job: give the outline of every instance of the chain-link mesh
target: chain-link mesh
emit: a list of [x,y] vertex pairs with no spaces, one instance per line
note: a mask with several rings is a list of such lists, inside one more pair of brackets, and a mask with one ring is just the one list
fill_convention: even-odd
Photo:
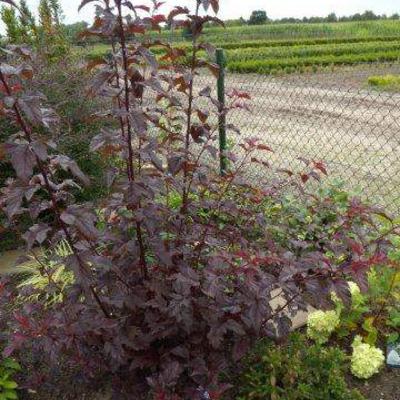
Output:
[[[299,158],[324,161],[328,168],[330,179],[338,178],[343,181],[349,190],[359,190],[363,196],[372,202],[383,205],[395,212],[400,211],[400,93],[373,89],[368,86],[368,78],[375,75],[400,74],[400,64],[366,64],[349,67],[340,67],[315,73],[274,76],[226,73],[227,92],[234,88],[249,93],[252,99],[250,103],[252,112],[237,110],[228,118],[228,123],[232,123],[239,127],[243,137],[257,137],[272,147],[275,152],[267,157],[275,169],[297,170],[303,165]],[[254,167],[251,171],[251,179],[257,180],[265,177],[271,170]],[[215,79],[207,76],[201,76],[201,85],[215,86]]]

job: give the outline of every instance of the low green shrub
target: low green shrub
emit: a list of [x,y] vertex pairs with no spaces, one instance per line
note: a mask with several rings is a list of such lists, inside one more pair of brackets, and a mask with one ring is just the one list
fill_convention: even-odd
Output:
[[368,82],[369,86],[374,87],[380,89],[394,91],[400,91],[400,76],[392,75],[386,75],[384,76],[373,76],[368,79]]
[[[303,254],[326,249],[325,256],[331,259],[335,257],[328,249],[329,245],[334,242],[336,234],[340,233],[341,225],[341,218],[350,210],[352,197],[344,188],[343,183],[339,182],[319,187],[313,197],[301,196],[293,194],[287,194],[278,199],[272,198],[265,200],[263,204],[265,217],[267,218],[268,234],[278,243],[289,251],[296,251],[299,256]],[[334,259],[335,264],[341,264],[345,259],[346,255],[345,253],[340,257]],[[302,253],[300,253],[299,245],[301,243]]]
[[18,385],[14,379],[14,375],[21,370],[20,366],[15,360],[8,358],[0,359],[0,400],[14,400],[18,399],[17,391]]
[[[383,263],[378,259],[367,275],[366,282],[349,282],[348,301],[346,305],[334,295],[330,308],[340,316],[340,324],[337,324],[336,318],[323,312],[314,322],[322,321],[320,325],[313,323],[311,331],[313,337],[321,336],[326,341],[332,333],[339,342],[345,341],[356,334],[361,334],[369,344],[374,345],[379,341],[394,341],[399,338],[400,326],[400,237],[396,234],[400,219],[390,219],[376,214],[370,222],[379,228],[377,232],[369,234],[366,240],[373,241],[382,237],[388,237],[382,246],[390,246],[387,260]],[[342,251],[335,254],[329,249],[331,245],[342,247],[336,239],[343,227],[342,219],[351,209],[352,196],[344,189],[342,183],[335,183],[318,189],[313,198],[307,200],[291,195],[286,195],[277,202],[272,199],[264,201],[263,206],[268,228],[267,233],[271,239],[299,257],[311,256],[317,251],[322,251],[327,259],[335,265],[345,265],[349,257],[345,246]],[[346,241],[351,249],[358,251],[360,245],[357,239],[358,228],[355,224]],[[323,308],[327,308],[326,303]]]
[[245,370],[241,376],[237,400],[331,400],[363,400],[362,396],[358,391],[349,389],[345,380],[345,374],[348,368],[346,355],[339,348],[333,347],[326,348],[316,344],[310,345],[302,334],[292,334],[287,344],[278,346],[266,340],[260,342],[248,358]]

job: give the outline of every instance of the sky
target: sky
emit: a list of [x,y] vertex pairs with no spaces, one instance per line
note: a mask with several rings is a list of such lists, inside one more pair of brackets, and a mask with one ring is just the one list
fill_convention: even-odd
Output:
[[[334,11],[338,15],[348,15],[367,10],[371,10],[378,14],[389,14],[400,13],[400,0],[220,0],[221,10],[219,16],[223,19],[233,19],[241,17],[248,18],[252,10],[259,9],[263,9],[267,11],[268,16],[272,19],[286,17],[321,16],[325,16]],[[79,14],[77,10],[81,0],[61,0],[65,16],[65,23],[72,23],[83,20],[88,22],[92,21],[94,7],[90,6],[85,7]],[[194,3],[194,0],[166,0],[166,4],[165,9],[175,5],[184,5],[189,6]],[[27,0],[28,4],[34,11],[37,7],[39,0]],[[138,4],[148,3],[148,0],[132,0]]]

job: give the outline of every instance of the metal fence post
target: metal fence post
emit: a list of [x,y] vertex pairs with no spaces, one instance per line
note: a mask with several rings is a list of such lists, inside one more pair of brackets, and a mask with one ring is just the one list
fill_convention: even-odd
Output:
[[223,49],[216,49],[216,62],[219,66],[219,75],[217,83],[218,99],[220,104],[219,115],[219,138],[220,160],[220,171],[221,175],[225,175],[227,168],[227,160],[224,154],[227,147],[226,128],[226,116],[224,111],[225,107],[225,55]]

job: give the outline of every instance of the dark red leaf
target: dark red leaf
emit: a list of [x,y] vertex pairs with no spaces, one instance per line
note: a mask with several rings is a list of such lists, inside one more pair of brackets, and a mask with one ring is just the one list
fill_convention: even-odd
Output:
[[78,10],[79,11],[88,4],[91,3],[92,3],[96,1],[100,1],[98,0],[82,0],[81,4],[79,5]]
[[11,159],[11,162],[18,176],[21,180],[26,181],[31,178],[35,164],[35,156],[32,151],[28,143],[12,143],[14,144],[9,143],[4,146]]

